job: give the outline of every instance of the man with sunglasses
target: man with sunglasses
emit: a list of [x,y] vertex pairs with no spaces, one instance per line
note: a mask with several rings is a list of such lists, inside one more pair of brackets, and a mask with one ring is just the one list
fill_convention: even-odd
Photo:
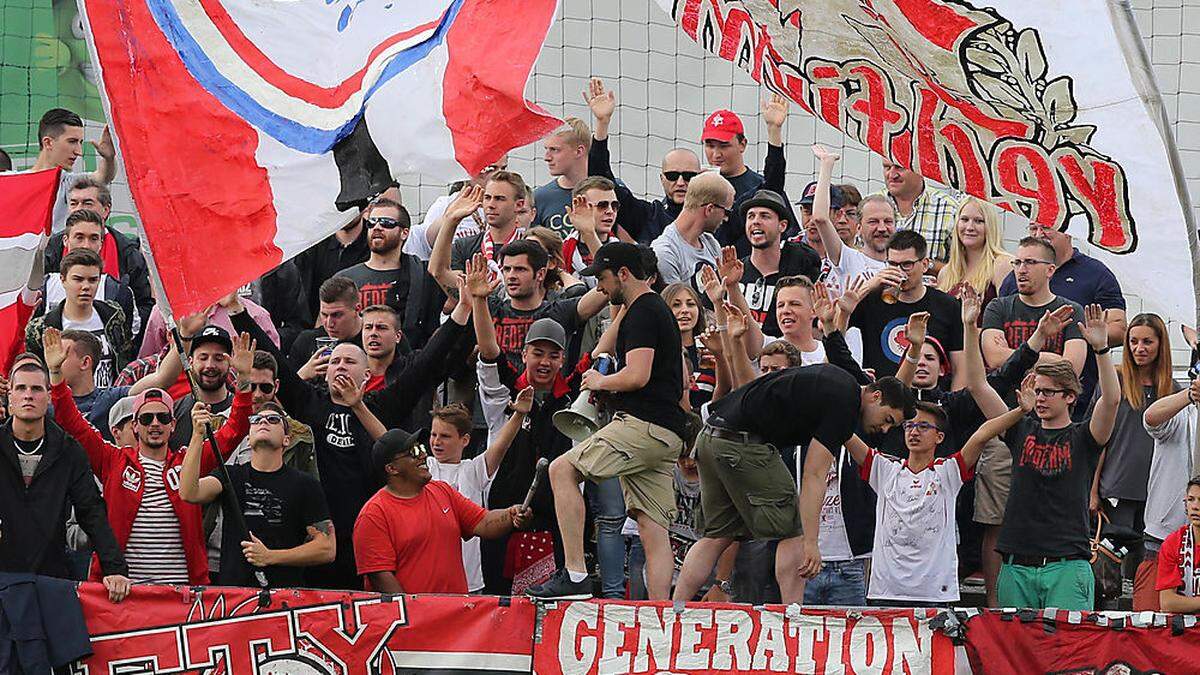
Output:
[[860,300],[851,315],[849,325],[860,329],[864,338],[862,367],[874,370],[876,378],[895,374],[908,346],[904,332],[910,314],[927,311],[930,315],[927,332],[941,343],[950,358],[954,389],[962,387],[963,359],[961,309],[958,300],[939,290],[925,285],[923,277],[931,266],[926,242],[920,234],[910,229],[896,232],[889,243],[887,253],[888,267],[875,275],[869,283],[871,292]]
[[[120,545],[125,548],[131,580],[186,584],[209,584],[210,580],[200,507],[184,502],[179,490],[184,451],[171,448],[168,441],[175,426],[174,401],[163,388],[145,388],[134,401],[132,425],[136,446],[119,447],[107,441],[82,417],[61,375],[61,365],[67,356],[58,333],[48,333],[44,341],[56,422],[84,447],[96,476],[103,486],[109,521]],[[222,453],[230,452],[247,432],[252,399],[249,389],[243,384],[234,398],[228,422],[214,432]],[[243,383],[248,380],[254,350],[251,339],[245,333],[236,341],[232,363]],[[201,454],[201,469],[207,473],[216,467],[217,457],[207,443]],[[186,344],[194,337],[183,324],[180,329]],[[167,358],[178,360],[173,348]],[[92,578],[99,579],[94,564]]]
[[249,463],[227,466],[227,477],[218,468],[201,477],[202,430],[212,417],[204,404],[197,403],[193,410],[193,436],[186,452],[179,480],[181,497],[193,504],[212,504],[224,491],[231,490],[244,516],[248,535],[226,526],[222,539],[219,583],[228,586],[253,586],[255,568],[263,569],[271,586],[294,587],[304,584],[303,568],[332,562],[336,554],[336,543],[324,495],[316,478],[284,464],[284,449],[289,443],[287,415],[277,403],[267,402],[259,411],[249,417],[249,440],[252,452]]
[[[609,179],[592,175],[580,182],[573,190],[570,214],[573,231],[564,239],[562,254],[565,271],[570,274],[576,274],[591,263],[594,254],[603,244],[617,239],[615,229],[621,203],[617,196],[615,184]],[[590,289],[595,287],[595,277],[579,277]]]
[[1022,407],[1031,408],[1035,415],[1023,417],[1004,437],[1013,457],[1012,482],[997,546],[1003,561],[997,584],[998,601],[1001,607],[1046,608],[1091,611],[1094,603],[1094,581],[1090,562],[1089,497],[1096,460],[1111,436],[1120,399],[1120,384],[1110,358],[1104,313],[1099,304],[1085,307],[1085,322],[1081,332],[1095,356],[1100,377],[1100,394],[1087,421],[1072,422],[1072,410],[1082,389],[1074,366],[1061,358],[1036,365],[1031,384],[1031,403],[1023,400]]
[[368,232],[368,245],[370,253],[368,260],[338,272],[338,276],[344,276],[355,282],[359,293],[358,309],[379,305],[387,305],[395,310],[409,342],[414,348],[422,347],[437,326],[445,296],[433,278],[429,276],[424,263],[415,256],[402,252],[402,247],[409,237],[411,219],[407,210],[400,204],[390,199],[380,198],[369,204],[363,215],[363,223]]
[[371,460],[375,469],[386,478],[386,483],[363,507],[354,525],[353,542],[359,573],[366,577],[368,590],[387,593],[466,593],[468,589],[462,556],[462,542],[476,536],[485,539],[501,537],[525,525],[530,513],[519,505],[489,511],[467,499],[447,483],[433,480],[428,463],[429,454],[424,440],[429,434],[423,430],[410,434],[398,428],[381,435],[371,450]]

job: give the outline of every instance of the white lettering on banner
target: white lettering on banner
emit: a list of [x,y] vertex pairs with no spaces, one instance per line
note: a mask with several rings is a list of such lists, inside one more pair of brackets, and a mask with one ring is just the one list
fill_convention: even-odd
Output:
[[905,612],[877,615],[839,615],[816,612],[790,615],[777,611],[687,607],[678,612],[669,606],[614,603],[571,603],[564,609],[557,653],[561,673],[745,672],[879,674],[928,673],[934,670],[933,634],[925,621]]

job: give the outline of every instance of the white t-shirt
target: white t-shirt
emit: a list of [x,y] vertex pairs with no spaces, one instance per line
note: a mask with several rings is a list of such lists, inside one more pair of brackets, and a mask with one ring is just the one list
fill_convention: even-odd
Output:
[[[485,458],[482,454],[473,458],[464,460],[457,464],[441,463],[431,455],[427,459],[427,464],[434,480],[446,482],[455,488],[464,496],[478,505],[484,506],[485,493],[490,486],[491,480],[487,475]],[[484,589],[479,538],[474,537],[462,543],[462,556],[469,591],[474,592]]]
[[[422,223],[412,227],[402,252],[417,256],[420,260],[428,261],[432,253],[432,246],[427,239],[426,233],[435,221],[442,216],[456,197],[457,193],[453,195],[446,195],[438,197],[428,210]],[[479,233],[484,222],[484,214],[480,208],[475,217],[464,218],[458,225],[454,235],[454,239],[472,236]]]
[[[67,298],[60,273],[51,273],[46,276],[43,291],[44,302],[46,307],[53,307]],[[95,299],[119,303],[119,299],[115,297],[108,297],[107,289],[109,285],[103,276],[96,289]],[[134,315],[131,319],[131,330],[135,335],[140,328],[141,320],[135,305]]]
[[[847,534],[842,508],[840,489],[840,471],[843,465],[845,451],[844,446],[832,463],[827,473],[825,494],[820,513],[818,544],[822,560],[833,561],[847,561],[854,558]],[[803,467],[797,466],[798,482],[803,474]],[[799,465],[801,454],[797,452],[797,464]]]
[[868,599],[929,602],[951,602],[959,600],[957,565],[956,499],[964,481],[973,475],[960,453],[934,460],[930,466],[916,474],[907,468],[907,462],[871,449],[861,468],[861,474],[877,494],[876,524]]
[[[811,351],[805,351],[801,350],[802,362],[803,366],[825,363],[827,362],[826,352],[823,343],[817,339],[815,349]],[[764,335],[763,348],[775,342],[783,340],[785,338],[766,335]]]
[[94,380],[96,388],[106,388],[112,386],[117,374],[115,359],[112,348],[107,339],[102,321],[97,311],[93,308],[91,316],[87,321],[74,321],[69,319],[64,315],[62,321],[64,330],[79,330],[91,333],[100,341],[102,349],[102,356],[95,369]]

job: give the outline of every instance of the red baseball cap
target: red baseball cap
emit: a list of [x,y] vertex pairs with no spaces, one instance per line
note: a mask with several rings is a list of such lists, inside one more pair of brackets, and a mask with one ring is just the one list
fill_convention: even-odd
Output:
[[742,122],[736,114],[729,110],[722,109],[714,112],[707,117],[705,121],[701,139],[702,142],[712,139],[722,142],[730,142],[739,134],[744,135],[744,127]]

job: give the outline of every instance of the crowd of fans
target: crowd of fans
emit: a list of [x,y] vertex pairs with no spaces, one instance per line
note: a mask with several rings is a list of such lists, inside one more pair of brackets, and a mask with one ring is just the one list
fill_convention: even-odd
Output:
[[[989,605],[1093,609],[1097,542],[1119,552],[1137,609],[1200,610],[1200,481],[1189,482],[1200,383],[1176,385],[1165,322],[1151,313],[1128,320],[1118,280],[1102,263],[1078,251],[1067,234],[1033,224],[1014,250],[1005,251],[994,206],[934,187],[900,164],[884,161],[885,190],[873,195],[831,181],[839,156],[816,145],[817,175],[794,203],[784,190],[786,101],[773,96],[762,105],[768,145],[762,174],[745,166],[745,127],[733,110],[707,116],[698,149],[676,148],[662,157],[660,198],[641,199],[615,176],[607,138],[617,98],[595,79],[585,93],[593,124],[573,118],[543,141],[552,182],[533,189],[502,160],[440,197],[417,224],[394,187],[375,197],[339,232],[197,315],[178,318],[178,345],[156,303],[137,240],[108,226],[116,154],[107,132],[97,144],[98,170],[72,173],[83,144],[82,121],[68,110],[49,110],[40,123],[37,168],[64,167],[42,304],[25,330],[26,347],[3,384],[6,422],[0,430],[0,570],[102,581],[117,602],[138,582],[527,595],[540,598],[698,599],[838,605],[949,605],[960,601],[960,580],[981,573]],[[594,415],[598,432],[571,440],[562,415]]]

